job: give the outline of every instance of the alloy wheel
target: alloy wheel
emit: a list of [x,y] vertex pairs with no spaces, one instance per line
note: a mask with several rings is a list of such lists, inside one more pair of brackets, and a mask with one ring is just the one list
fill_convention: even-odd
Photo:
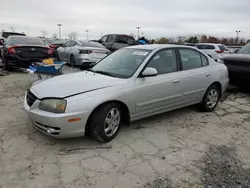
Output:
[[218,101],[219,95],[218,96],[218,91],[215,89],[211,89],[213,90],[210,90],[207,96],[207,100],[206,102],[209,109],[210,107],[210,109],[215,107]]
[[113,108],[107,113],[104,123],[104,131],[106,135],[106,136],[110,137],[114,135],[117,131],[119,127],[120,123],[121,117],[119,109],[115,108]]

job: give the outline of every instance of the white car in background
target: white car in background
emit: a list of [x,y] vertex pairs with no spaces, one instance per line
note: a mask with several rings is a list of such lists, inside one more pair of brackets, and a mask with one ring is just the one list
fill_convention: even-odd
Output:
[[206,43],[199,43],[195,45],[197,46],[196,47],[201,50],[207,54],[213,59],[216,61],[222,57],[227,54],[230,54],[231,53],[229,49],[224,45],[222,44]]

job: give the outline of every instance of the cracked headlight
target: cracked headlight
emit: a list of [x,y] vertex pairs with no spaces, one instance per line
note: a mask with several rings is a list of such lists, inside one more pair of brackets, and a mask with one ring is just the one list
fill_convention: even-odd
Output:
[[45,99],[41,101],[38,107],[41,110],[54,113],[64,113],[66,108],[67,102],[65,99]]
[[217,63],[219,63],[224,64],[224,60],[222,59],[218,59]]

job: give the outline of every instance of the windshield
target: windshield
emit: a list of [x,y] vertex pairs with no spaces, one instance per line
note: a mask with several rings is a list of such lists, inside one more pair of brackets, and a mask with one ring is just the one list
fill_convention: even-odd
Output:
[[122,49],[113,53],[102,60],[95,66],[90,71],[102,73],[108,75],[121,78],[128,78],[132,76],[150,53],[152,51],[148,50],[128,49]]
[[243,47],[239,50],[238,50],[237,54],[250,54],[250,43],[249,43]]
[[8,44],[13,45],[19,44],[32,45],[45,45],[45,44],[41,39],[33,37],[13,37],[8,40]]

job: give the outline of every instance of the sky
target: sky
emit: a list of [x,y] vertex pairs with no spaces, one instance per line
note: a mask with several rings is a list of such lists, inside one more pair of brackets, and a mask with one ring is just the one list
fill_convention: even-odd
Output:
[[240,36],[249,39],[250,37],[250,0],[39,0],[1,0],[0,11],[0,30],[10,31],[10,27],[14,27],[16,32],[23,32],[27,33],[31,36],[40,36],[43,30],[47,31],[49,38],[54,33],[59,33],[57,23],[62,24],[62,36],[67,37],[69,33],[73,31],[78,33],[78,38],[82,39],[86,39],[86,30],[89,30],[89,39],[96,39],[105,34],[111,33],[132,34],[137,35],[137,31],[136,27],[141,27],[140,33],[149,38],[153,38],[188,35],[199,35],[204,34],[219,37],[236,37],[236,30],[241,30]]

